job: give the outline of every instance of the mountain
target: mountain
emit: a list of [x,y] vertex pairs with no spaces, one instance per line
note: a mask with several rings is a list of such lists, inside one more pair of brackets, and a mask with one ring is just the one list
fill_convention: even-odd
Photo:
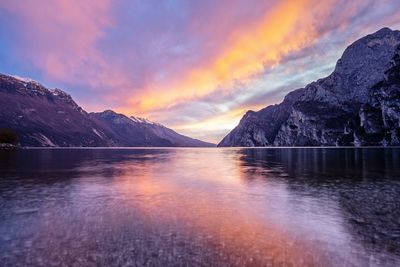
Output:
[[394,31],[388,28],[384,28],[358,40],[349,46],[338,61],[334,70],[329,76],[311,83],[305,87],[295,90],[287,95],[281,104],[269,106],[257,112],[248,111],[237,126],[217,145],[222,147],[227,146],[395,146],[400,145],[400,31]]
[[126,146],[143,146],[143,144],[150,144],[153,146],[160,146],[167,147],[165,146],[180,147],[209,147],[215,145],[208,143],[182,135],[162,125],[142,118],[134,117],[128,117],[122,114],[118,114],[111,110],[107,110],[99,113],[90,113],[90,115],[94,121],[107,127],[113,132],[114,140],[119,143],[122,143]]
[[29,146],[91,147],[140,146],[212,146],[214,145],[181,135],[166,127],[146,120],[133,117],[129,118],[124,115],[108,110],[100,113],[88,113],[75,103],[70,95],[59,89],[47,89],[39,83],[29,79],[0,74],[0,128],[10,129],[17,134],[20,145]]

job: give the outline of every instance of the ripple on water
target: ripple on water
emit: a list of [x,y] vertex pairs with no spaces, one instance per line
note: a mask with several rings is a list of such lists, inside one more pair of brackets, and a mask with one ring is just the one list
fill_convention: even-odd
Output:
[[199,149],[75,150],[23,150],[11,153],[0,150],[1,157],[8,157],[7,161],[0,161],[0,251],[0,265],[43,265],[47,266],[100,265],[139,265],[174,266],[178,265],[249,266],[275,265],[312,266],[361,266],[370,265],[393,266],[400,264],[400,202],[396,200],[400,194],[399,149]]

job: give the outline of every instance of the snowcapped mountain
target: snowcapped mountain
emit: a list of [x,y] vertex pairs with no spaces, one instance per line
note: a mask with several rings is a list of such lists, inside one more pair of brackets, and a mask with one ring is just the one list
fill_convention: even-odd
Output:
[[118,146],[212,146],[214,145],[181,135],[159,124],[151,122],[145,119],[118,114],[110,110],[99,113],[88,113],[75,102],[70,95],[59,89],[48,89],[39,83],[30,79],[0,74],[0,128],[9,128],[17,134],[19,143],[23,146],[55,146],[68,147],[75,146],[79,147]]
[[[114,136],[114,140],[118,143],[122,143],[128,146],[156,146],[191,147],[200,147],[215,146],[212,144],[208,143],[181,135],[170,129],[158,123],[152,122],[146,119],[135,117],[128,117],[122,114],[119,114],[111,110],[107,110],[99,113],[90,113],[90,116],[97,122],[112,131]],[[136,138],[132,138],[133,135]]]

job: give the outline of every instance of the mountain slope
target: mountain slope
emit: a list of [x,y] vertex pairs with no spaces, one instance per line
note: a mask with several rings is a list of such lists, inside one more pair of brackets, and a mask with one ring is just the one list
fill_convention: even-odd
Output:
[[[115,140],[119,143],[123,143],[126,146],[142,146],[145,144],[151,144],[152,146],[195,147],[209,147],[215,145],[181,135],[170,129],[160,124],[151,122],[142,118],[132,117],[128,117],[122,114],[115,113],[114,111],[108,110],[100,113],[90,113],[90,116],[98,123],[103,125],[113,132]],[[132,138],[133,135],[136,138]]]
[[24,80],[4,75],[0,75],[0,128],[8,128],[17,133],[19,142],[24,146],[107,146],[112,145],[112,140],[105,138],[100,134],[107,135],[99,125],[92,121],[86,112],[75,103],[69,95],[58,89],[52,90],[48,90],[36,82]]
[[[142,119],[132,119],[120,114],[109,111],[89,114],[76,104],[70,95],[58,89],[48,89],[36,82],[28,79],[0,74],[0,128],[9,128],[17,134],[19,143],[23,146],[53,146],[70,147],[75,146],[79,147],[118,146],[213,146],[211,144],[190,138],[179,134],[161,125],[152,123]],[[120,118],[114,120],[114,116]],[[119,124],[118,120],[124,123]]]
[[334,146],[399,145],[400,135],[400,87],[399,77],[400,31],[393,31],[387,28],[383,28],[375,33],[363,37],[348,47],[338,61],[332,74],[326,77],[288,94],[282,103],[265,108],[257,112],[250,111],[243,117],[238,126],[234,129],[220,142],[218,146]]

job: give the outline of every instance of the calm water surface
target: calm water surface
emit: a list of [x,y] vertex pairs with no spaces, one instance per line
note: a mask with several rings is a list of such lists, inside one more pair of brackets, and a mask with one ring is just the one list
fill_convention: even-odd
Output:
[[12,151],[0,151],[0,266],[197,266],[400,266],[400,149],[218,149],[39,149]]

